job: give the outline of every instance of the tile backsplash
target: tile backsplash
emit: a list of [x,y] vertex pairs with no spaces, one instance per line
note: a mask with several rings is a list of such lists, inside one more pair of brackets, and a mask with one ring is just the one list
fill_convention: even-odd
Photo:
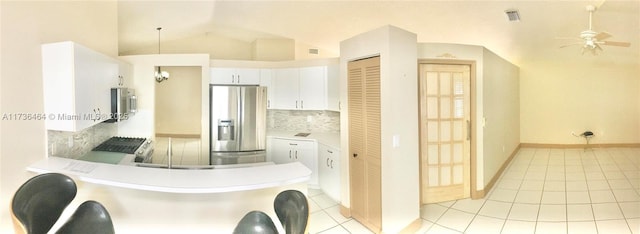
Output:
[[[100,123],[86,129],[76,132],[55,131],[49,130],[47,133],[48,155],[75,159],[79,158],[90,151],[95,147],[118,133],[118,129],[117,124],[109,123]],[[272,130],[303,132],[322,132],[331,133],[340,131],[340,113],[332,111],[310,111],[288,110],[267,110],[267,129]]]
[[289,110],[267,110],[267,129],[272,130],[308,132],[340,132],[340,113],[333,111],[311,111]]
[[96,146],[117,134],[117,125],[112,123],[100,123],[86,129],[76,132],[54,131],[51,130],[47,131],[48,153],[49,156],[55,156],[76,159],[89,152]]

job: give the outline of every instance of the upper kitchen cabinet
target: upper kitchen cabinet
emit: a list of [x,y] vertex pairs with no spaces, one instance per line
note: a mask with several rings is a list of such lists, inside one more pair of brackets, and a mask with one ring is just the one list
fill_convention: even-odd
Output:
[[109,118],[110,108],[110,88],[119,83],[119,61],[73,42],[69,41],[42,45],[42,65],[44,93],[44,111],[47,116],[45,123],[46,129],[62,131],[78,131],[97,124]]
[[272,109],[282,109],[295,110],[299,108],[299,68],[284,68],[282,69],[274,69],[273,74],[272,82],[273,90],[273,105]]
[[313,67],[275,69],[272,83],[274,87],[273,105],[273,109],[302,110],[326,110],[326,92],[327,70],[327,66],[316,66]]
[[326,83],[327,85],[326,92],[327,110],[336,111],[340,111],[341,107],[340,99],[339,84],[339,64],[332,64],[327,67],[327,74]]
[[211,68],[211,84],[228,85],[260,85],[260,69],[248,68]]
[[133,67],[132,65],[128,63],[123,61],[119,61],[119,73],[117,81],[115,85],[112,85],[112,87],[133,87]]
[[267,89],[267,109],[273,109],[273,105],[272,105],[274,97],[274,90],[273,79],[272,79],[274,71],[271,69],[260,69],[260,86],[266,87]]

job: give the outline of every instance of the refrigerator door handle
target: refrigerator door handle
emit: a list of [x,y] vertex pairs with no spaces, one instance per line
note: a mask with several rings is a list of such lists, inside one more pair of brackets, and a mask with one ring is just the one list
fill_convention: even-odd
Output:
[[237,105],[237,111],[236,122],[242,124],[238,124],[238,127],[236,127],[236,133],[237,139],[236,150],[240,150],[241,146],[243,143],[244,120],[243,99],[243,89],[239,89],[236,93],[237,99],[238,100]]

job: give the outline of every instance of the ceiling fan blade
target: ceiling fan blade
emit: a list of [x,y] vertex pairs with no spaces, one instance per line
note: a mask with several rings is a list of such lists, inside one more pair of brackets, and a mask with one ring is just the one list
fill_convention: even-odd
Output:
[[599,44],[595,44],[596,48],[595,46],[595,49],[593,49],[594,51],[594,53],[595,55],[595,51],[596,49],[602,51],[604,50],[601,48]]
[[603,45],[613,46],[628,47],[632,44],[629,42],[623,42],[607,41],[603,41]]
[[560,46],[559,48],[563,48],[571,46],[580,45],[584,44],[582,43],[574,43],[572,44],[568,44]]
[[606,32],[601,32],[599,33],[594,36],[595,39],[600,41],[610,37],[613,36]]

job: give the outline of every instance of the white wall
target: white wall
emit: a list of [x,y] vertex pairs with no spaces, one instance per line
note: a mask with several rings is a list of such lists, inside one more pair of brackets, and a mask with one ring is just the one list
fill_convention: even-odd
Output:
[[585,55],[581,58],[579,54],[574,61],[567,61],[561,64],[541,61],[522,64],[521,69],[521,143],[564,144],[585,144],[585,139],[572,136],[572,132],[579,134],[587,130],[593,131],[596,136],[592,138],[591,143],[601,144],[640,143],[640,86],[640,64],[604,64],[600,63],[597,56]]
[[504,165],[511,154],[517,149],[520,144],[520,97],[519,68],[485,48],[483,52],[483,115],[485,120],[483,128],[483,172],[484,182],[483,186],[487,185],[493,177],[497,176],[499,169]]
[[[202,84],[202,73],[200,67],[185,66],[181,67],[171,66],[163,66],[161,70],[169,72],[170,78],[159,83],[155,82],[155,95],[156,99],[155,112],[155,134],[199,135],[201,134],[201,123],[200,121],[202,114],[201,104],[202,98],[201,88]],[[203,133],[208,135],[208,132]]]
[[252,52],[252,59],[260,61],[286,61],[295,59],[295,41],[292,39],[256,39],[252,44],[253,49]]
[[[208,53],[211,58],[221,59],[252,60],[252,43],[222,36],[213,34],[204,34],[202,35],[176,40],[164,41],[160,40],[161,54],[171,54]],[[120,51],[120,56],[133,55],[158,54],[158,46],[154,45],[129,51]]]
[[[74,2],[18,1],[0,1],[1,25],[0,29],[1,53],[1,89],[0,93],[2,113],[43,113],[44,107],[41,68],[41,44],[71,40],[108,55],[117,57],[117,1],[78,1]],[[13,228],[8,206],[16,189],[35,174],[26,172],[25,167],[46,157],[46,133],[43,121],[28,121],[0,121],[1,130],[0,173],[0,233],[12,233]]]
[[[405,228],[420,217],[418,146],[417,78],[416,35],[392,26],[386,26],[361,34],[341,42],[340,75],[340,97],[344,105],[341,112],[341,144],[343,148],[341,158],[341,177],[346,179],[341,180],[341,204],[346,207],[350,207],[349,172],[349,160],[347,82],[347,63],[357,59],[380,55],[381,61],[381,116],[382,184],[382,231],[386,233],[396,233]],[[392,147],[392,136],[398,136],[401,142],[397,148]]]

